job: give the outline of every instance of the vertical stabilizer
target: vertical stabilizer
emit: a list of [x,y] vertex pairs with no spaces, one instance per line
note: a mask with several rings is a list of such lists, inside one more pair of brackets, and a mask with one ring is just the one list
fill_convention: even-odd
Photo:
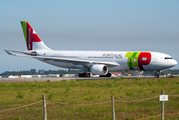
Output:
[[46,46],[40,38],[35,31],[30,25],[27,21],[21,21],[22,31],[23,29],[24,36],[26,43],[28,51],[29,50],[52,50]]

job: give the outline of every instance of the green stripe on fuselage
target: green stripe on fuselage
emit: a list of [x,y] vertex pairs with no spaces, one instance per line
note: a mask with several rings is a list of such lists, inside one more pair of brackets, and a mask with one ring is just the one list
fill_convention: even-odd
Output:
[[141,52],[127,52],[125,56],[126,57],[128,57],[127,63],[130,70],[134,70],[134,67],[139,67],[138,64],[138,58]]
[[21,21],[22,31],[23,29],[24,37],[27,45],[27,21]]
[[133,70],[132,63],[132,56],[134,52],[127,52],[125,56],[126,57],[128,57],[127,63],[130,70]]
[[132,66],[135,67],[139,67],[138,64],[138,58],[140,54],[140,52],[135,52],[132,56]]

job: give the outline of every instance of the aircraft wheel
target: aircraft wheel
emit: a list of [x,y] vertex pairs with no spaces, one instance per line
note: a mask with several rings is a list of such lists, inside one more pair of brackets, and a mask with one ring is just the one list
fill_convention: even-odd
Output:
[[87,77],[90,77],[90,73],[87,73]]
[[79,77],[90,77],[90,73],[79,73]]
[[79,73],[79,77],[83,77],[82,73]]
[[111,77],[111,73],[107,73],[106,75],[100,75],[100,77]]
[[111,73],[107,73],[106,77],[107,75],[107,77],[111,77]]
[[160,70],[157,70],[154,77],[159,78],[160,72]]

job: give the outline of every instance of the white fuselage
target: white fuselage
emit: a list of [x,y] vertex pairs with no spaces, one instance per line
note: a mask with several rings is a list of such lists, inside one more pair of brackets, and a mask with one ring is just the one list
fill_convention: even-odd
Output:
[[[139,55],[136,55],[142,53],[140,52],[117,51],[52,51],[54,50],[49,51],[43,50],[39,50],[41,51],[35,51],[37,52],[37,56],[50,57],[61,58],[66,59],[81,60],[105,62],[114,62],[120,64],[117,66],[108,66],[109,71],[136,70],[148,70],[146,71],[159,70],[166,69],[172,67],[177,64],[176,60],[172,59],[171,56],[168,55],[163,53],[155,52],[141,52],[144,53],[144,56],[140,57]],[[52,65],[65,68],[81,69],[85,69],[91,66],[89,65],[91,64],[85,66],[85,67],[82,65],[77,64],[79,63],[71,63],[53,60],[49,60],[41,59],[38,58],[39,60]],[[145,53],[151,54],[151,58],[145,56]],[[141,66],[143,67],[139,67],[141,63],[138,61],[140,60],[145,63]],[[130,54],[128,57],[125,55]],[[148,59],[148,63],[146,64],[147,59]]]

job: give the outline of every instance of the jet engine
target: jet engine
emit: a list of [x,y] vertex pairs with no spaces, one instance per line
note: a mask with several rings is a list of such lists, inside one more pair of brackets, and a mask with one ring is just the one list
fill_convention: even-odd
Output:
[[138,76],[144,73],[143,72],[143,71],[134,70],[130,70],[126,72],[130,73],[132,76]]
[[108,67],[106,65],[100,64],[96,64],[92,66],[91,69],[92,74],[102,75],[106,75],[108,72]]

